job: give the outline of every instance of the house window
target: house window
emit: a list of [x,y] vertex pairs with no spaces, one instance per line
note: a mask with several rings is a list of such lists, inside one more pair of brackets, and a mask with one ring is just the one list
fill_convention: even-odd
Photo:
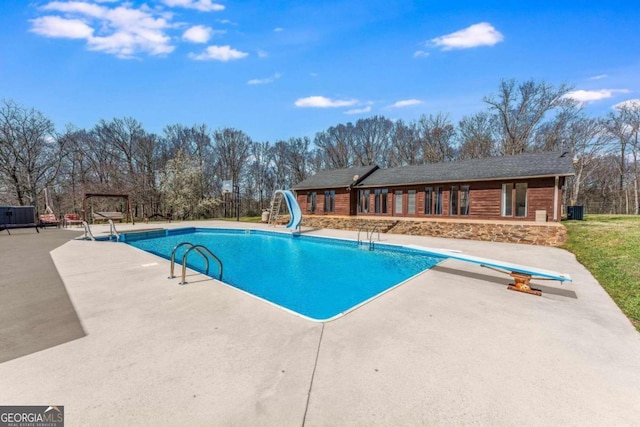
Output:
[[388,213],[387,206],[387,201],[388,189],[376,189],[374,193],[375,195],[375,213],[381,213],[385,214]]
[[527,183],[509,183],[502,185],[502,216],[514,216],[515,211],[515,217],[527,217]]
[[450,190],[450,210],[449,214],[452,215],[458,215],[458,187],[456,186],[452,186]]
[[324,213],[334,213],[335,211],[335,190],[327,190],[324,194]]
[[402,190],[398,190],[396,191],[395,192],[395,196],[394,200],[395,204],[395,214],[402,214],[403,212],[403,208],[402,210],[403,204],[403,192]]
[[527,183],[515,183],[515,217],[527,217]]
[[407,204],[407,213],[410,214],[415,214],[416,212],[416,191],[414,190],[410,190],[408,191]]
[[425,202],[424,211],[425,215],[431,215],[432,213],[432,201],[433,191],[432,187],[426,187],[425,190]]
[[307,194],[307,212],[312,214],[315,213],[316,209],[316,203],[317,193],[315,192],[310,192],[308,193]]
[[369,204],[370,190],[358,190],[358,213],[369,213]]
[[434,187],[434,195],[433,214],[436,215],[442,215],[443,192],[443,187]]
[[452,186],[450,196],[450,215],[454,216],[459,215],[469,215],[469,206],[470,190],[470,186],[466,185],[458,187],[459,186]]
[[502,184],[502,216],[512,216],[513,191],[513,183],[507,184]]
[[470,197],[470,186],[466,185],[465,186],[461,186],[460,191],[460,215],[469,215]]

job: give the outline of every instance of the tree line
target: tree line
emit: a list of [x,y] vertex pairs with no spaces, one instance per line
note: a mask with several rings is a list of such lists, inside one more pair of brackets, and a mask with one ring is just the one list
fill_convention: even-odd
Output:
[[[129,193],[136,217],[171,214],[177,220],[230,216],[236,192],[239,196],[239,207],[241,215],[255,215],[268,206],[274,189],[291,187],[319,170],[376,164],[382,167],[414,165],[540,151],[567,151],[574,155],[576,177],[568,181],[564,195],[567,205],[584,205],[588,213],[638,214],[640,104],[629,102],[600,117],[590,117],[570,95],[571,87],[564,85],[555,86],[545,82],[502,80],[496,92],[483,98],[486,108],[455,123],[444,113],[426,114],[413,121],[394,120],[378,115],[329,127],[313,137],[296,137],[275,141],[255,141],[243,131],[231,128],[212,129],[203,123],[190,126],[179,124],[167,125],[160,134],[146,131],[142,123],[131,117],[102,120],[89,130],[69,125],[60,132],[42,112],[5,99],[0,106],[0,205],[33,205],[44,210],[43,191],[47,188],[57,213],[81,213],[83,194],[88,193]],[[122,210],[117,200],[94,200],[95,210]],[[235,186],[230,194],[223,192],[224,181],[231,181]]]

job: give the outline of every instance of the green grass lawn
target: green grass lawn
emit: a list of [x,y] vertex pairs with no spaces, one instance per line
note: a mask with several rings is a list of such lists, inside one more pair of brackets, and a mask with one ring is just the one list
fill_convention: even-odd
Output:
[[563,247],[575,254],[579,262],[583,264],[594,276],[632,322],[638,331],[640,331],[640,216],[586,215],[584,221],[569,221],[563,222],[567,229],[569,238],[567,243]]

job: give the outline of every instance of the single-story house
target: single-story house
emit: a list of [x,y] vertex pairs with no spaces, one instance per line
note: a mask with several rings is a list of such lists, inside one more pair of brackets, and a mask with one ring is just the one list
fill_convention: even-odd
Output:
[[445,217],[496,220],[508,220],[531,221],[540,220],[541,215],[550,221],[560,221],[562,209],[562,193],[566,178],[574,175],[573,156],[566,152],[541,152],[510,156],[496,157],[382,169],[375,165],[335,170],[321,171],[294,186],[302,212],[306,215],[332,215],[431,218]]

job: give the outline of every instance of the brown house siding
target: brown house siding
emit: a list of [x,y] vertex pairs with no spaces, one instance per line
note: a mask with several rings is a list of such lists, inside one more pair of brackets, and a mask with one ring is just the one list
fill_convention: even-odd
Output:
[[[555,177],[546,178],[505,180],[507,181],[494,181],[443,183],[424,184],[407,186],[385,187],[389,192],[387,196],[387,214],[375,213],[375,188],[335,189],[335,215],[379,216],[419,218],[440,218],[447,217],[463,219],[478,219],[528,221],[535,221],[537,210],[546,210],[548,220],[553,222],[553,210]],[[527,206],[526,217],[506,216],[501,215],[502,183],[527,183]],[[461,186],[469,185],[470,189],[469,204],[469,215],[450,215],[450,208],[451,186],[458,186],[458,196],[459,198]],[[442,201],[442,215],[425,215],[425,188],[430,187],[434,188],[439,186],[443,188]],[[358,190],[370,190],[368,213],[357,213]],[[310,191],[298,191],[297,198],[303,214],[310,214],[307,208],[307,195]],[[324,188],[317,191],[316,215],[324,215]],[[411,189],[416,191],[416,209],[414,214],[408,214],[408,193]],[[565,178],[561,177],[559,181],[557,212],[557,219],[559,222],[561,215],[562,186]],[[396,191],[402,191],[402,213],[396,213]]]
[[350,202],[351,192],[345,189],[328,189],[335,191],[335,211],[331,213],[325,213],[324,209],[325,189],[319,189],[321,190],[298,191],[296,197],[302,213],[304,215],[310,215],[309,207],[307,205],[307,194],[316,191],[316,206],[315,215],[321,215],[329,214],[334,215],[349,215]]

